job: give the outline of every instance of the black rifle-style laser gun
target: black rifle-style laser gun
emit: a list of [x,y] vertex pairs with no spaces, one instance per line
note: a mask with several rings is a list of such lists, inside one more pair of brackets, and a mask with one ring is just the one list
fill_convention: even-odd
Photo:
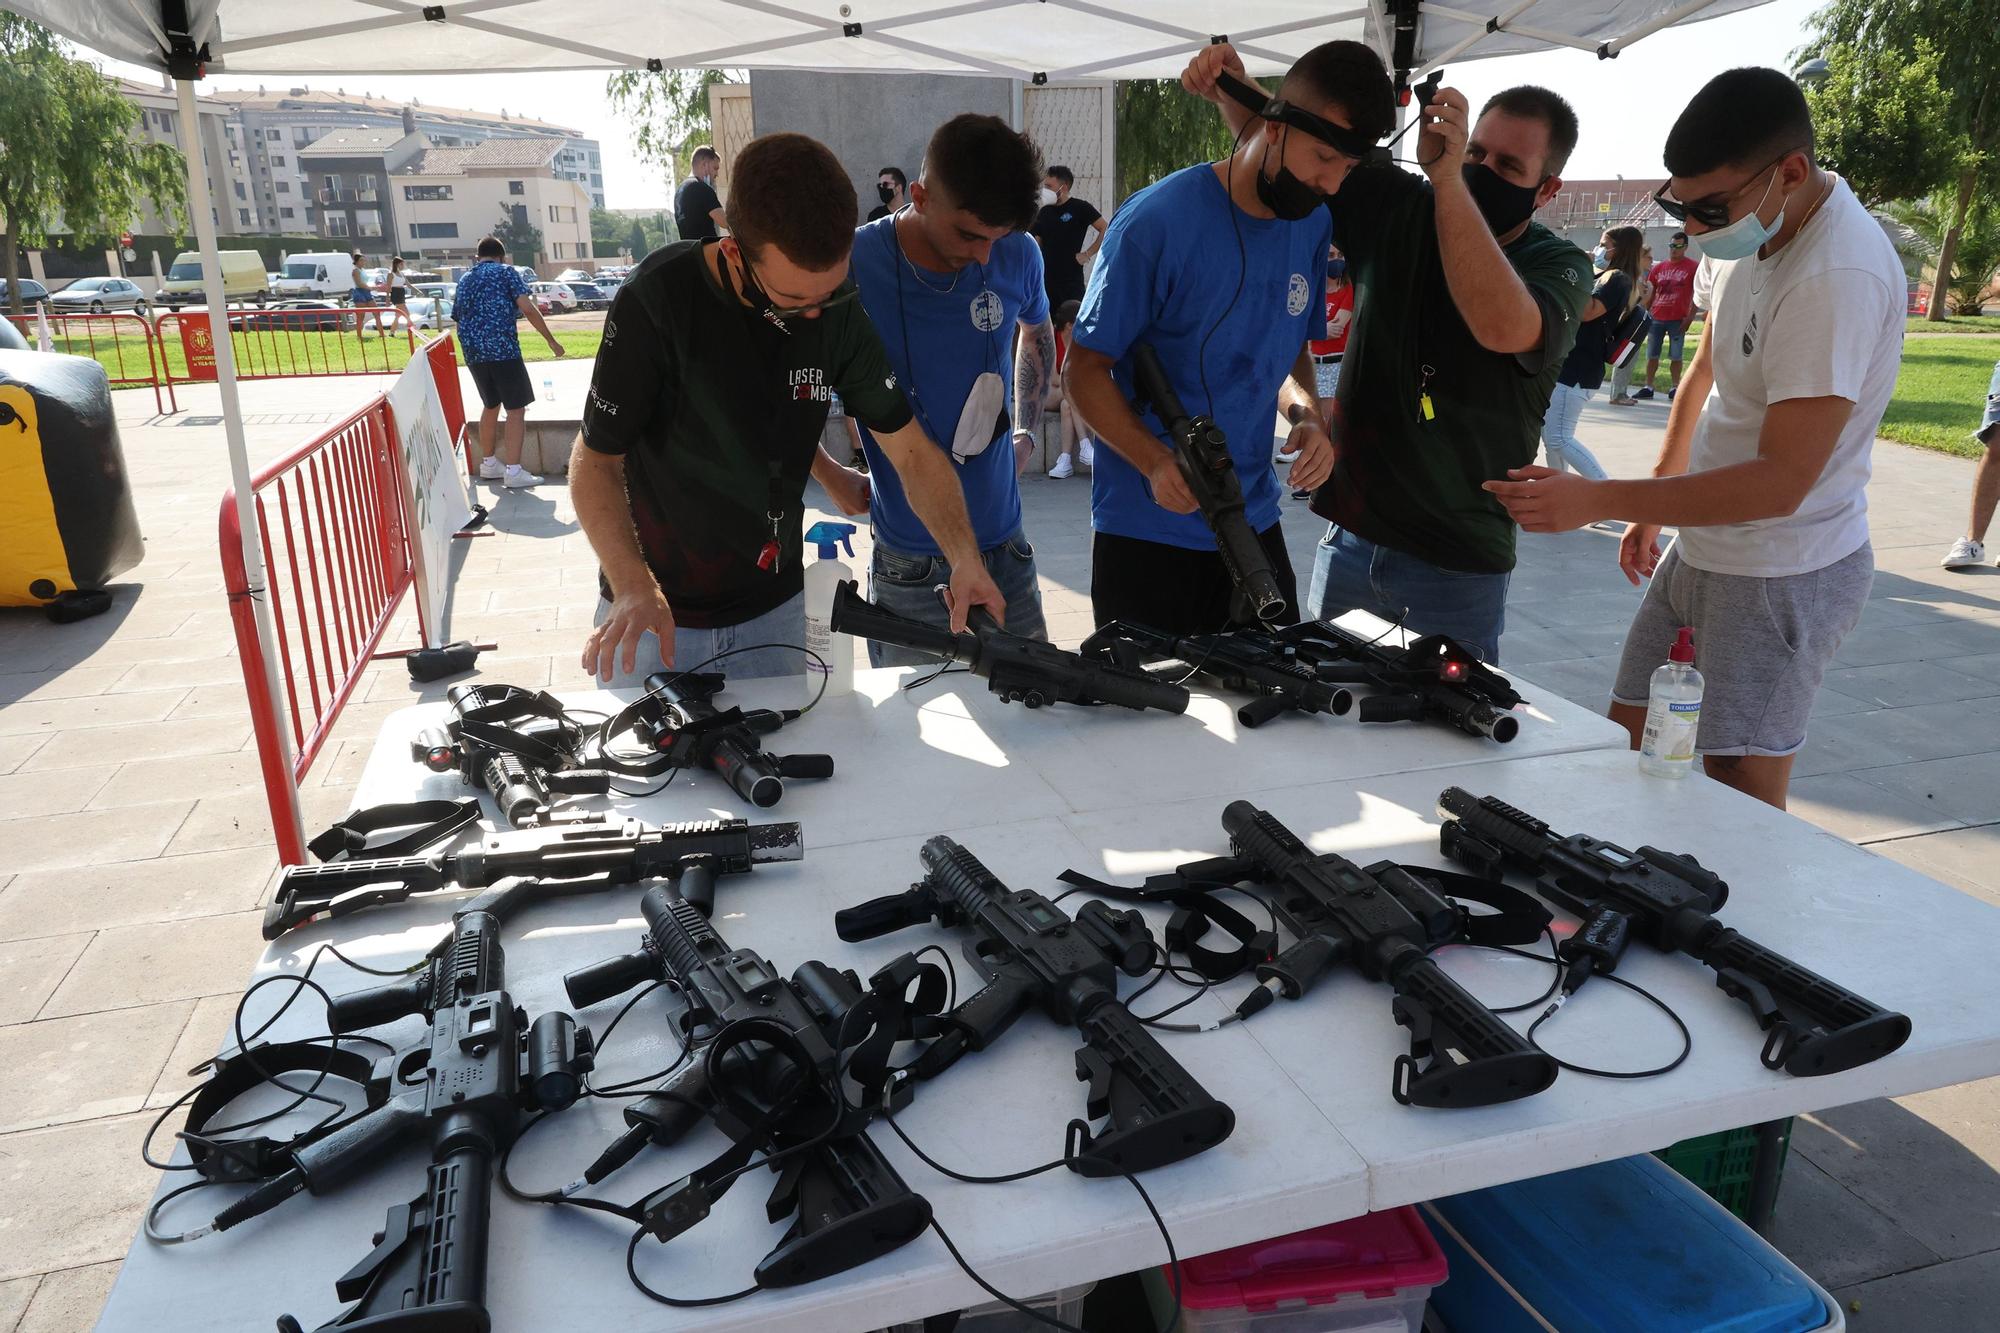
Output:
[[1760,1056],[1765,1067],[1801,1076],[1832,1074],[1876,1060],[1900,1048],[1912,1031],[1907,1016],[1887,1010],[1723,925],[1713,915],[1727,902],[1728,884],[1691,857],[1642,846],[1635,852],[1587,835],[1557,836],[1548,825],[1503,802],[1451,786],[1439,796],[1440,844],[1446,855],[1493,877],[1508,869],[1535,877],[1537,891],[1563,910],[1586,920],[1608,907],[1629,917],[1631,932],[1659,951],[1686,954],[1715,970],[1718,988],[1747,1005],[1768,1037]]
[[1004,700],[1035,708],[1054,703],[1109,704],[1139,710],[1148,708],[1184,713],[1190,699],[1187,690],[1141,672],[1087,659],[1046,642],[1006,633],[980,608],[973,609],[969,630],[963,634],[921,623],[878,607],[861,597],[854,581],[845,581],[836,590],[831,618],[833,630],[938,656],[963,665],[973,674],[987,680],[990,691]]
[[1366,685],[1372,691],[1360,697],[1356,714],[1362,722],[1437,720],[1472,735],[1508,743],[1519,733],[1519,719],[1511,712],[1522,700],[1507,678],[1480,661],[1474,653],[1445,635],[1426,635],[1399,649],[1364,639],[1327,620],[1289,626],[1279,632],[1314,669],[1320,680]]
[[603,795],[609,790],[609,772],[584,765],[579,754],[582,729],[569,722],[560,702],[551,695],[502,684],[458,684],[446,691],[452,714],[445,726],[422,731],[412,744],[412,757],[434,772],[461,772],[464,782],[489,792],[511,828],[537,827],[548,820],[555,797],[569,795]]
[[1037,891],[1008,889],[970,851],[948,837],[935,836],[920,849],[926,876],[905,893],[887,896],[837,912],[835,929],[844,941],[866,940],[931,920],[974,932],[963,952],[988,984],[944,1017],[942,1031],[910,1068],[919,1079],[934,1077],[968,1051],[981,1051],[1033,1007],[1056,1022],[1076,1026],[1087,1043],[1075,1053],[1077,1077],[1088,1083],[1087,1116],[1109,1118],[1095,1135],[1084,1118],[1070,1122],[1065,1153],[1071,1169],[1090,1177],[1148,1170],[1198,1154],[1226,1139],[1235,1125],[1232,1108],[1211,1097],[1117,998],[1116,975],[1142,976],[1154,963],[1155,947],[1140,915],[1091,900],[1072,917]]
[[1276,634],[1250,629],[1179,636],[1131,622],[1117,621],[1102,627],[1081,644],[1078,652],[1136,671],[1161,662],[1180,663],[1179,669],[1165,668],[1164,675],[1199,675],[1221,688],[1257,696],[1237,709],[1238,723],[1252,729],[1286,712],[1344,715],[1354,704],[1351,691],[1320,679],[1313,666],[1300,658],[1294,646]]
[[634,720],[634,732],[643,743],[662,754],[670,768],[703,767],[723,778],[740,797],[763,809],[775,805],[783,795],[785,779],[823,779],[833,776],[834,760],[827,754],[778,755],[765,752],[761,740],[798,716],[798,710],[717,708],[712,699],[726,687],[722,673],[657,673],[648,676],[649,708]]

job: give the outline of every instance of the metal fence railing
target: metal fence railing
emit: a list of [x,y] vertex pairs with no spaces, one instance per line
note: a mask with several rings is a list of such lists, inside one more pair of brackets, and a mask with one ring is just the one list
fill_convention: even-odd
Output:
[[[230,308],[227,319],[239,379],[384,374],[399,372],[417,350],[416,332],[406,312],[393,306],[333,307],[322,308]],[[207,311],[162,313],[156,320],[160,346],[179,345],[185,368],[174,373],[179,380],[213,381],[212,321]]]
[[[112,389],[146,387],[153,389],[158,414],[168,415],[178,411],[171,377],[156,326],[135,312],[77,313],[49,311],[45,316],[50,339],[46,350],[93,358],[105,367]],[[33,315],[9,316],[10,320],[39,348],[41,344],[41,317]]]

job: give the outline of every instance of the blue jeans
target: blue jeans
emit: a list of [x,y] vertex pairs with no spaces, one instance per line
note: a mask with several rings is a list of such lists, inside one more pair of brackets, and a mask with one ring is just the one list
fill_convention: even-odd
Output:
[[1407,554],[1371,543],[1333,524],[1317,545],[1307,605],[1313,618],[1331,618],[1352,610],[1363,610],[1419,634],[1444,634],[1457,640],[1491,664],[1497,664],[1510,573],[1465,573],[1444,569]]
[[[948,627],[950,617],[934,588],[950,581],[950,564],[944,557],[899,552],[877,544],[874,549],[869,579],[869,598],[881,607],[929,625]],[[1044,640],[1048,638],[1032,547],[1019,529],[1000,544],[982,552],[985,566],[1006,602],[1005,629],[1014,634]],[[937,663],[933,656],[870,640],[868,647],[871,664],[877,667],[925,666]]]
[[1684,337],[1692,319],[1685,318],[1675,321],[1652,320],[1646,334],[1648,357],[1656,361],[1660,356],[1663,342],[1667,344],[1670,361],[1683,361]]
[[1558,472],[1572,469],[1589,479],[1604,480],[1607,474],[1592,452],[1577,439],[1576,430],[1584,404],[1593,396],[1594,390],[1559,382],[1555,386],[1542,428],[1541,435],[1549,466]]
[[[714,628],[675,627],[675,669],[687,670],[702,666],[710,657],[733,649],[769,645],[805,645],[804,594],[800,593],[771,611],[740,624]],[[798,649],[769,647],[728,656],[706,668],[721,672],[731,679],[805,674],[805,657]],[[622,668],[622,650],[607,688],[644,688],[647,675],[664,670],[658,638],[650,632],[643,633],[636,657],[636,671],[627,674]],[[601,625],[608,616],[611,603],[600,597],[593,623]]]

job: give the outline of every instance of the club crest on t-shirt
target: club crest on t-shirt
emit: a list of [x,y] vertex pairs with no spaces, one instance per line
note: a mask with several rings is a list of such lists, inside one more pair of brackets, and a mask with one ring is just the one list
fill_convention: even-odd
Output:
[[1290,277],[1286,304],[1288,315],[1297,316],[1305,310],[1309,300],[1310,292],[1306,278],[1301,274],[1295,273]]
[[791,396],[794,401],[830,401],[831,391],[825,377],[825,371],[818,367],[798,367],[788,371],[791,390]]
[[974,326],[984,332],[991,332],[999,328],[1003,320],[1003,303],[997,293],[983,289],[974,296],[970,304],[970,317]]

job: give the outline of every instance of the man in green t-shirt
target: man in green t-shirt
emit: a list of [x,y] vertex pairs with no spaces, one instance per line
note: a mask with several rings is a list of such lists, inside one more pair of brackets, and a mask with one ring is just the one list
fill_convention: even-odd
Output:
[[848,414],[869,427],[917,515],[949,561],[953,628],[962,629],[974,604],[1004,617],[1004,601],[984,567],[949,455],[924,437],[848,276],[856,198],[845,171],[827,148],[802,134],[774,134],[754,140],[736,158],[726,240],[683,241],[654,252],[620,288],[609,311],[569,475],[579,520],[601,563],[599,607],[581,658],[584,668],[613,685],[636,685],[665,666],[692,668],[718,652],[731,654],[715,666],[731,676],[796,674],[805,659],[784,647],[804,642],[802,519],[809,472],[846,513],[867,510],[867,480],[827,455],[818,444],[835,392]]
[[[1590,296],[1592,264],[1581,250],[1530,219],[1561,187],[1559,175],[1577,139],[1576,115],[1560,97],[1544,89],[1518,86],[1490,98],[1474,125],[1464,95],[1443,87],[1422,110],[1415,157],[1428,182],[1384,162],[1355,169],[1328,203],[1357,297],[1331,425],[1335,472],[1313,495],[1312,510],[1331,524],[1317,551],[1306,611],[1320,618],[1362,608],[1417,632],[1447,634],[1497,662],[1515,540],[1515,524],[1482,485],[1532,461],[1555,381]],[[1207,47],[1187,68],[1183,86],[1220,104],[1234,131],[1248,113],[1214,91],[1217,72],[1243,68],[1227,45]]]

